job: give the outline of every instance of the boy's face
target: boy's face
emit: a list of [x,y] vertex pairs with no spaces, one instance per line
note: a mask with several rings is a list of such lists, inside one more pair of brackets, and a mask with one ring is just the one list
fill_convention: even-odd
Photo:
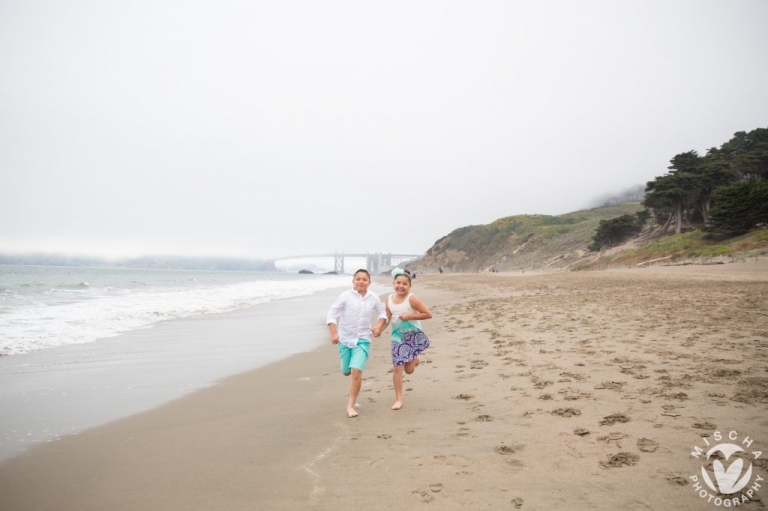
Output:
[[370,284],[370,280],[367,274],[363,272],[360,272],[353,276],[353,286],[356,291],[363,295],[366,293],[368,288]]

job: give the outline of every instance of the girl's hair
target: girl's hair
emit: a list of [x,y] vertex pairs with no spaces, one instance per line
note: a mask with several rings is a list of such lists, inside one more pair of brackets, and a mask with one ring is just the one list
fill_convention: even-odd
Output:
[[368,277],[370,281],[371,278],[370,273],[365,269],[359,269],[354,273],[353,277],[357,275],[359,273],[365,273]]
[[406,269],[405,268],[402,272],[395,275],[393,280],[397,280],[397,277],[404,276],[409,280],[409,283],[412,283],[411,274],[410,270]]

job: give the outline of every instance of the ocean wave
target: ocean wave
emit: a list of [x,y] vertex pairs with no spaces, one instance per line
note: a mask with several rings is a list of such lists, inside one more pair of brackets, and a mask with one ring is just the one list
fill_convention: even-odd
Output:
[[92,286],[87,282],[80,282],[76,283],[72,283],[62,284],[57,285],[54,289],[88,289]]
[[0,353],[14,354],[72,344],[81,344],[115,336],[125,332],[149,326],[158,322],[192,316],[226,312],[280,299],[307,295],[348,284],[347,278],[308,279],[299,281],[279,280],[266,280],[215,286],[200,286],[192,288],[160,289],[151,290],[137,289],[131,290],[121,289],[116,292],[97,291],[72,301],[58,303],[35,300],[12,308],[10,313],[0,316]]

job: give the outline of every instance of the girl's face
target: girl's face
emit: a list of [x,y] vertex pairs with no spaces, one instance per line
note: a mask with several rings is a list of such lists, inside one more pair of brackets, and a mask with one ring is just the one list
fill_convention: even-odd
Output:
[[406,296],[410,291],[411,287],[411,283],[407,276],[399,275],[394,279],[393,286],[395,291],[397,295],[402,296]]
[[353,280],[353,286],[356,291],[362,295],[365,295],[370,284],[370,278],[365,272],[359,272],[354,275]]

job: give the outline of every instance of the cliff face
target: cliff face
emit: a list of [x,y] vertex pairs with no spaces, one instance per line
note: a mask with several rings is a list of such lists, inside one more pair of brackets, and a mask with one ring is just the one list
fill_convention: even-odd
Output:
[[519,215],[502,218],[490,224],[464,227],[455,230],[435,243],[423,258],[409,266],[418,270],[436,271],[440,267],[447,271],[464,272],[475,272],[496,270],[563,269],[597,258],[597,254],[588,252],[587,248],[600,221],[626,214],[632,214],[643,209],[639,202],[629,202],[556,216],[542,215]]

